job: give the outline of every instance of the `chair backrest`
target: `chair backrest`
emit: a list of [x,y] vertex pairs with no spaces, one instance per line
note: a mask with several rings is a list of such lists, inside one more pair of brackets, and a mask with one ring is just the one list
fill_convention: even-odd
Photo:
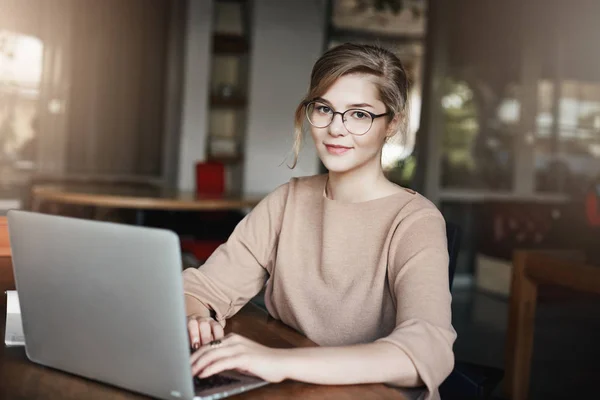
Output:
[[451,290],[452,288],[453,282],[461,240],[461,230],[459,226],[448,222],[446,224],[446,230],[448,246],[449,258],[449,284]]
[[9,256],[11,255],[11,249],[9,239],[8,227],[7,218],[4,216],[0,216],[0,257]]
[[0,288],[0,295],[3,295],[2,291],[9,290],[15,290],[15,285],[13,271],[11,262],[5,262],[11,255],[11,249],[9,240],[8,225],[6,217],[0,215]]

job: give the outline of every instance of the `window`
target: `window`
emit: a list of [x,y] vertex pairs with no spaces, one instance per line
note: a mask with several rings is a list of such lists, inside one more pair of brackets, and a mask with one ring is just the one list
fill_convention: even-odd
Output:
[[539,83],[536,149],[535,159],[536,179],[536,191],[543,192],[581,194],[587,190],[593,179],[600,175],[600,84],[567,80],[560,83],[559,91],[555,91],[553,82],[543,81]]
[[39,132],[38,110],[40,87],[43,63],[43,44],[38,38],[4,30],[0,30],[0,185],[5,191],[22,182],[25,175],[35,168],[37,136]]
[[500,96],[496,96],[486,82],[474,79],[470,81],[447,77],[444,84],[444,94],[441,100],[444,127],[442,147],[441,186],[445,189],[473,189],[503,191],[511,190],[513,185],[513,151],[514,135],[518,125],[520,116],[520,105],[517,95],[518,88],[512,84],[505,84]]

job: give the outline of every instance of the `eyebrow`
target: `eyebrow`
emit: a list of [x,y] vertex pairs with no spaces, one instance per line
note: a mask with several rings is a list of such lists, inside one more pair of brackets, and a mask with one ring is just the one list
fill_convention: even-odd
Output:
[[351,104],[347,106],[351,108],[356,107],[367,107],[374,108],[373,106],[367,103],[358,103],[354,104]]
[[[360,108],[369,107],[375,109],[375,107],[368,103],[356,103],[354,104],[350,104],[346,106],[349,108]],[[332,103],[326,99],[321,97],[314,98],[316,99],[314,100],[319,101],[329,104],[327,105],[332,105]]]

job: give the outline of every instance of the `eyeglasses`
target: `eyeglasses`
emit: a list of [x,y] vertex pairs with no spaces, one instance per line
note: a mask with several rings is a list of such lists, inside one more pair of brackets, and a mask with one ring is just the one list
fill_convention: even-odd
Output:
[[349,133],[359,136],[366,134],[370,129],[373,123],[373,120],[380,117],[389,115],[391,113],[375,114],[362,109],[349,109],[343,112],[334,111],[329,105],[318,101],[310,101],[305,104],[306,108],[306,116],[309,123],[316,128],[325,128],[331,124],[336,114],[341,115],[343,124]]

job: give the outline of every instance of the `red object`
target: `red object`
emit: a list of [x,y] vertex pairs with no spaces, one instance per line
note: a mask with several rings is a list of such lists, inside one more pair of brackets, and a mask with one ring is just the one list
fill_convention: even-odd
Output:
[[186,239],[182,239],[181,242],[182,251],[185,252],[192,253],[196,259],[202,262],[207,260],[214,251],[224,242],[216,240],[202,240]]
[[600,226],[600,206],[599,202],[600,192],[600,184],[588,192],[585,202],[587,219],[588,224],[595,227]]
[[218,197],[223,195],[225,191],[225,169],[223,164],[218,162],[200,162],[196,164],[196,191],[199,196],[213,196]]

